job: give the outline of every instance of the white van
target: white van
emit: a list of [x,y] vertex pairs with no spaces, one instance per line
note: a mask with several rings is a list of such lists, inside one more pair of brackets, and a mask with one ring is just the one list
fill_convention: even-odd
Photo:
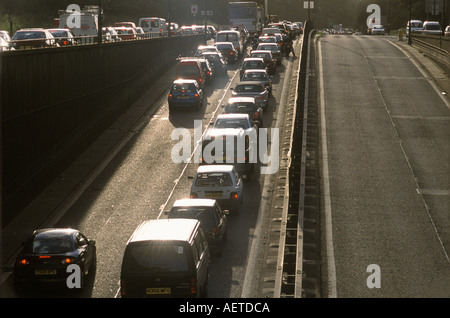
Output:
[[406,36],[409,36],[409,32],[410,25],[411,23],[411,33],[415,33],[420,32],[422,31],[423,23],[422,21],[418,20],[412,20],[407,22],[406,31]]
[[166,21],[164,18],[154,17],[145,17],[139,19],[139,27],[140,27],[147,33],[158,33],[161,35],[166,35],[167,33],[167,28]]
[[217,33],[215,42],[232,42],[240,57],[243,53],[243,42],[239,31],[227,30],[222,30],[224,31],[220,31]]

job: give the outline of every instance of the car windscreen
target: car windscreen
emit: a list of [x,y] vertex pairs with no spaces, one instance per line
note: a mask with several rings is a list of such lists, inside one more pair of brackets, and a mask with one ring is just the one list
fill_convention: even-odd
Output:
[[216,173],[201,173],[197,175],[197,178],[195,182],[195,185],[201,187],[210,187],[231,186],[233,185],[231,177],[228,173],[222,173],[218,172]]
[[67,31],[62,31],[63,30],[59,31],[49,31],[55,38],[62,37],[67,37],[69,36]]
[[264,88],[260,85],[237,85],[234,90],[234,91],[239,93],[254,92],[263,92],[264,90]]
[[242,66],[243,69],[248,68],[260,68],[264,69],[265,67],[265,66],[264,62],[260,61],[244,61],[243,65]]
[[161,242],[152,242],[151,244],[143,243],[139,243],[131,245],[128,247],[125,255],[123,267],[130,272],[156,272],[160,273],[175,272],[185,272],[189,269],[186,246],[180,243],[163,241]]
[[179,66],[178,71],[178,75],[198,75],[199,73],[199,68],[193,65],[181,65],[183,66]]
[[209,229],[215,227],[216,225],[213,218],[214,217],[210,207],[173,207],[169,213],[169,218],[181,218],[196,219],[201,222],[201,226],[205,229]]
[[251,72],[247,73],[244,73],[243,77],[242,78],[243,81],[247,80],[250,81],[267,81],[267,77],[266,77],[265,73],[259,72],[255,73]]
[[37,254],[58,254],[73,251],[74,247],[73,243],[70,238],[60,237],[62,238],[49,238],[37,239],[33,240],[31,248],[32,248],[32,253]]

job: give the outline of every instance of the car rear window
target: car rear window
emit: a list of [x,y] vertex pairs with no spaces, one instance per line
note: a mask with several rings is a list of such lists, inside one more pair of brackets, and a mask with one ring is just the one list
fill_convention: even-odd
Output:
[[255,105],[252,103],[235,103],[233,104],[228,105],[225,107],[225,111],[228,113],[247,113],[255,111]]
[[196,219],[200,221],[204,229],[208,229],[214,227],[215,227],[214,217],[211,212],[211,208],[207,207],[173,207],[170,211],[169,218],[181,218]]
[[263,92],[264,90],[264,88],[260,85],[237,85],[234,90],[237,92],[241,92],[245,93],[246,92]]
[[199,69],[197,66],[193,65],[180,65],[178,69],[178,75],[198,75],[199,73]]
[[247,120],[243,119],[219,119],[221,118],[217,119],[214,125],[214,128],[239,128],[246,129],[250,128]]
[[217,50],[231,50],[232,48],[232,46],[228,44],[219,44],[215,46],[219,49]]
[[195,185],[201,187],[212,187],[229,186],[233,186],[231,176],[227,173],[201,173],[197,175],[197,178],[195,182]]
[[178,84],[173,84],[172,88],[172,92],[177,93],[191,93],[196,91],[195,86],[194,84],[187,84],[189,83],[184,84],[176,83]]
[[46,37],[45,33],[43,32],[17,32],[14,36],[13,40],[31,39],[45,39]]
[[156,242],[158,243],[144,244],[136,244],[128,247],[127,253],[124,262],[124,266],[128,271],[135,272],[160,272],[164,273],[169,272],[186,272],[189,268],[186,249],[184,245],[171,242]]
[[265,74],[261,72],[257,72],[253,73],[254,72],[250,72],[248,73],[244,73],[243,78],[243,80],[258,81],[263,81],[267,80],[267,78]]
[[37,254],[57,254],[69,252],[73,250],[74,248],[73,244],[71,240],[67,238],[60,238],[58,239],[53,238],[49,239],[37,239],[32,242],[32,253]]

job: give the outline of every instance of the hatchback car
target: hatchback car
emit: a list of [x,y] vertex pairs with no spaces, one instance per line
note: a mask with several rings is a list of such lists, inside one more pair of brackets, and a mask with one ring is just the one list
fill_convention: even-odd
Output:
[[247,69],[260,69],[267,70],[267,68],[263,58],[253,58],[249,57],[251,58],[245,58],[241,66],[240,71],[240,76],[242,76]]
[[56,42],[52,34],[48,31],[44,29],[40,28],[35,28],[33,29],[22,29],[17,31],[12,38],[10,43],[11,47],[16,49],[37,48],[45,48],[59,46]]
[[239,56],[238,51],[231,42],[217,42],[214,44],[224,57],[228,63],[234,63],[237,61],[238,57]]
[[227,63],[223,57],[222,54],[214,52],[205,52],[201,54],[201,57],[203,57],[207,59],[213,67],[214,69],[215,74],[219,74],[226,75],[227,73]]
[[196,80],[175,80],[172,84],[169,91],[168,98],[169,110],[173,111],[175,107],[193,107],[199,109],[203,106],[204,100],[204,93],[203,89],[199,86]]
[[268,107],[269,101],[269,92],[260,81],[245,81],[243,82],[238,82],[235,87],[230,89],[232,97],[254,97],[256,104],[264,110]]
[[222,208],[231,210],[233,213],[240,214],[241,203],[243,202],[243,188],[244,186],[242,178],[241,178],[233,165],[200,165],[194,177],[190,192],[190,198],[204,198],[215,199]]
[[276,60],[273,56],[271,52],[272,51],[262,50],[254,50],[250,52],[250,57],[258,57],[263,58],[263,59],[265,63],[269,74],[274,74],[276,70]]
[[75,42],[75,38],[71,31],[68,29],[64,29],[58,28],[60,29],[47,29],[53,36],[58,44],[61,46],[68,46],[76,44]]
[[14,266],[14,282],[16,287],[20,288],[33,283],[40,283],[62,282],[66,283],[66,281],[71,272],[67,273],[67,267],[72,264],[80,265],[81,283],[81,288],[83,287],[85,276],[95,270],[96,266],[96,246],[95,241],[89,239],[79,231],[75,229],[61,228],[38,229],[23,243],[23,248],[17,257]]
[[170,210],[166,214],[169,219],[179,218],[190,219],[196,219],[200,221],[209,245],[211,249],[220,254],[223,247],[223,242],[227,239],[228,220],[229,210],[222,210],[216,200],[212,199],[182,199],[175,202]]
[[250,81],[258,81],[262,83],[264,87],[268,90],[269,94],[269,97],[272,93],[272,80],[265,70],[262,70],[257,69],[253,70],[246,70],[242,76],[241,78],[241,82]]
[[260,43],[257,48],[256,50],[266,50],[271,51],[272,55],[276,60],[276,64],[279,65],[281,64],[282,60],[281,52],[279,46],[275,43]]
[[252,121],[256,124],[258,128],[263,127],[263,109],[255,102],[255,98],[251,97],[235,97],[229,99],[226,105],[224,105],[224,114],[247,114]]

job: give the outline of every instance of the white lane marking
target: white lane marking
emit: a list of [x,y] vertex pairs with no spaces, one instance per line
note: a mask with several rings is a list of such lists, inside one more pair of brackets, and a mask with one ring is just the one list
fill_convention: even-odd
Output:
[[327,138],[326,126],[325,107],[324,85],[323,80],[323,72],[322,49],[321,42],[319,39],[318,44],[319,72],[319,77],[320,81],[319,85],[320,95],[319,97],[320,101],[320,115],[321,127],[320,131],[322,155],[322,168],[323,190],[325,214],[326,247],[327,258],[328,290],[328,298],[337,298],[336,279],[336,273],[332,229],[332,214],[328,163]]

